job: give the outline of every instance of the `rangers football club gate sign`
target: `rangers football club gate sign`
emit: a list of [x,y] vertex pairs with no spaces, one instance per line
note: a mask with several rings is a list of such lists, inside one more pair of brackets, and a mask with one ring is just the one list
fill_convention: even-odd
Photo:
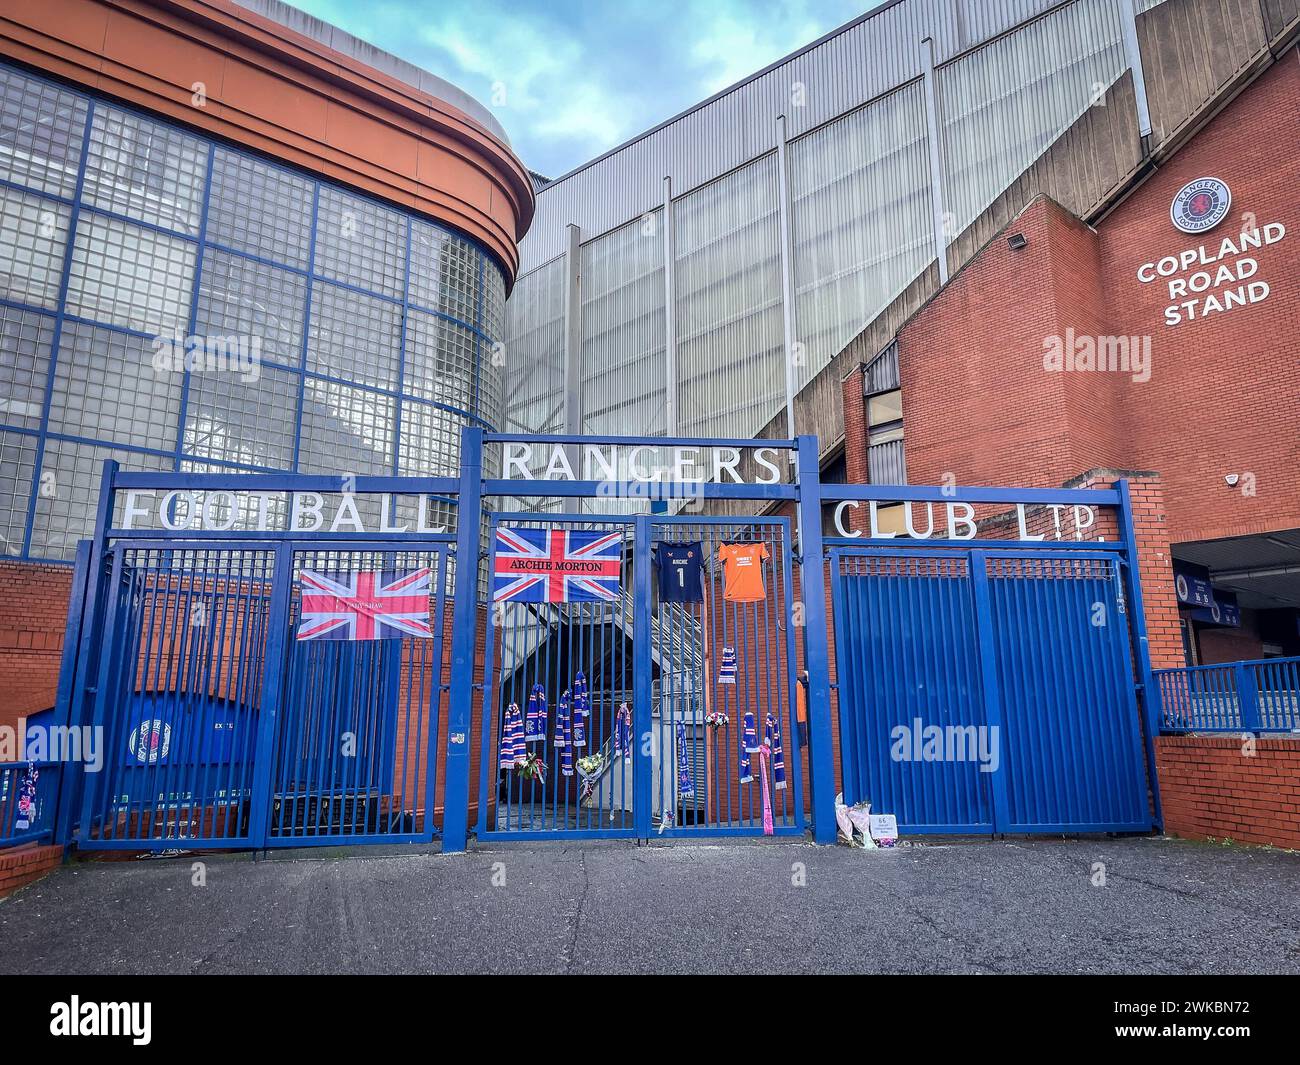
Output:
[[55,723],[102,728],[107,758],[98,774],[62,767],[50,838],[89,849],[270,848],[346,843],[431,843],[456,851],[477,839],[785,835],[835,842],[835,794],[896,815],[901,832],[1149,831],[1160,815],[1148,807],[1154,714],[1126,485],[1090,491],[821,484],[816,438],[779,441],[524,436],[464,429],[459,477],[418,477],[236,473],[130,473],[105,463],[94,539],[79,544]]

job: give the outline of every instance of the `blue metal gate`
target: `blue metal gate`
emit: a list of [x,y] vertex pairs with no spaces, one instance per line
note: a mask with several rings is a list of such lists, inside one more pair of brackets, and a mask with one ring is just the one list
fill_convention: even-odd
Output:
[[993,550],[834,548],[831,557],[845,801],[870,801],[875,812],[895,814],[904,833],[1138,831],[1152,828],[1121,560],[1117,552],[1064,549],[1025,551],[1006,547]]
[[[498,838],[646,838],[650,835],[792,834],[804,831],[803,771],[795,715],[795,634],[792,624],[790,527],[787,520],[615,515],[602,517],[505,512],[492,517],[488,574],[498,572],[498,529],[621,533],[619,592],[608,602],[494,602],[486,646],[484,678],[490,712],[483,714],[478,834]],[[718,550],[724,545],[753,546],[762,557],[762,596],[742,603],[727,597]],[[677,599],[660,596],[655,553],[663,546],[699,554],[701,583],[698,597]],[[518,765],[520,727],[526,764]],[[766,763],[755,749],[767,741]]]
[[[434,791],[440,705],[446,690],[443,648],[448,545],[436,543],[398,550],[385,545],[177,543],[141,542],[112,548],[108,621],[93,720],[104,729],[106,757],[103,773],[86,776],[79,845],[92,849],[155,849],[181,846],[252,847],[351,842],[420,842],[435,838]],[[429,568],[431,637],[344,641],[298,640],[302,572],[415,570]]]

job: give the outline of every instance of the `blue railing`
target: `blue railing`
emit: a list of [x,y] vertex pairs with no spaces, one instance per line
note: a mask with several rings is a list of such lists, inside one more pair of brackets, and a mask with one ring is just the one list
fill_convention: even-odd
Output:
[[0,764],[0,849],[34,841],[47,842],[53,838],[54,822],[62,767],[61,763],[37,762],[38,778],[34,803],[25,828],[17,827],[21,815],[20,800],[23,783],[29,771],[29,762],[5,762]]
[[1300,732],[1300,656],[1237,662],[1154,671],[1161,702],[1161,729],[1165,732]]

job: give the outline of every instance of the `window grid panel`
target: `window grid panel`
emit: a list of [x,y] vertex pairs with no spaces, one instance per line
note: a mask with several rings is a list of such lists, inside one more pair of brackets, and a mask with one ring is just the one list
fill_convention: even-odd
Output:
[[402,430],[399,441],[397,471],[399,476],[455,476],[459,474],[458,456],[461,428],[467,423],[466,419],[446,410],[417,403],[403,402],[401,406]]
[[328,284],[313,284],[307,367],[316,372],[394,391],[397,387],[397,372],[401,346],[401,324],[402,308],[398,305]]
[[215,153],[208,219],[208,240],[303,269],[308,268],[313,190],[313,182],[252,158],[220,147]]
[[[27,491],[14,502],[21,530],[34,469],[46,462],[53,493],[39,502],[40,528],[32,533],[29,557],[70,558],[77,538],[91,530],[102,459],[116,456],[126,468],[171,470],[173,458],[123,450],[127,446],[181,454],[183,466],[209,459],[268,468],[292,468],[295,443],[302,471],[386,474],[399,464],[455,474],[462,417],[409,398],[402,403],[410,440],[395,439],[397,400],[365,389],[398,390],[408,258],[412,264],[408,298],[464,324],[414,311],[405,392],[418,399],[463,407],[498,425],[503,373],[491,364],[493,342],[504,330],[506,283],[501,269],[468,239],[381,203],[368,200],[97,100],[74,244],[66,249],[73,208],[20,190],[0,191],[0,221],[7,201],[15,203],[0,255],[8,254],[13,301],[69,314],[61,335],[59,359],[50,358],[55,316],[0,307],[0,421],[52,434],[42,455],[38,437],[8,434],[28,447]],[[0,66],[0,177],[73,198],[91,99]],[[165,341],[183,335],[193,301],[198,335],[261,341],[258,378],[244,381],[239,371],[191,371],[185,426],[179,427],[183,360],[154,372],[154,355]],[[208,224],[200,292],[194,293],[198,243],[126,221],[125,217],[196,236],[207,200]],[[306,327],[311,370],[360,387],[264,365],[266,360],[300,368]],[[310,321],[304,323],[308,270],[352,287],[317,282]],[[66,305],[57,305],[64,254],[71,254]],[[40,422],[52,362],[55,368],[50,422]],[[72,476],[86,498],[73,502],[59,493]],[[320,193],[315,256],[311,258],[313,198]],[[37,235],[56,240],[42,260]],[[92,444],[56,440],[56,433],[88,438]],[[204,188],[209,150],[213,159],[211,188]]]
[[184,327],[187,323],[196,256],[196,245],[117,220],[82,213],[78,221],[66,307],[71,314],[155,334]]
[[476,361],[475,337],[469,331],[435,316],[411,309],[407,317],[406,352],[403,386],[404,392],[415,397],[447,404],[477,414],[474,390],[474,368]]
[[306,281],[303,276],[213,249],[205,251],[195,329],[199,335],[249,338],[262,358],[292,366],[300,366]]
[[445,230],[422,222],[412,224],[411,249],[411,271],[409,300],[419,306],[444,313],[467,323],[475,323],[479,298],[479,254],[473,246]]
[[29,507],[38,441],[36,437],[15,433],[0,432],[0,552],[7,556],[21,556]]
[[406,264],[406,217],[396,212],[322,184],[316,228],[315,271],[321,275],[395,298],[403,296]]
[[186,455],[288,470],[293,466],[295,412],[298,398],[300,375],[261,366],[259,376],[250,380],[231,372],[191,372],[182,449]]
[[74,195],[88,108],[88,100],[51,83],[30,77],[15,69],[0,67],[0,178],[44,192],[70,198]]
[[167,450],[174,448],[181,401],[183,374],[165,359],[155,359],[155,354],[170,355],[170,345],[86,324],[67,321],[61,331],[49,420],[52,431],[119,444]]
[[70,208],[55,201],[9,189],[0,188],[0,296],[11,301],[52,309],[56,309],[71,213]]
[[93,535],[99,486],[104,460],[118,460],[124,471],[143,472],[160,472],[173,469],[172,458],[50,438],[46,441],[42,459],[41,485],[37,493],[32,529],[31,552],[34,556],[67,560],[73,557],[77,540]]
[[197,234],[205,185],[207,147],[203,141],[180,130],[107,105],[97,106],[91,131],[83,193],[85,203],[177,231]]
[[299,472],[338,475],[382,475],[391,472],[393,451],[394,399],[332,382],[307,378],[303,403]]
[[50,356],[54,330],[54,318],[5,306],[0,306],[0,422],[21,427],[38,428],[41,420],[44,397],[50,366]]

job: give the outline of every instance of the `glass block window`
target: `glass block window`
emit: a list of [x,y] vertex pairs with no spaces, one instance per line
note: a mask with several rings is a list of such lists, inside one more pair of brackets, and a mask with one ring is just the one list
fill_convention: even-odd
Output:
[[202,140],[176,129],[103,104],[96,108],[91,131],[83,197],[88,204],[167,228],[193,234],[198,232],[205,186],[207,147]]
[[403,391],[413,396],[450,405],[462,410],[471,411],[475,410],[475,392],[476,376],[474,369],[477,355],[474,334],[468,330],[436,316],[413,310],[408,315],[406,340],[407,360]]
[[87,99],[51,83],[29,77],[12,68],[0,67],[0,178],[43,192],[68,197],[74,194],[88,108]]
[[254,341],[262,359],[296,367],[300,366],[305,305],[306,279],[300,275],[238,256],[210,249],[205,254],[200,283],[200,294],[194,332],[206,336],[242,337]]
[[300,268],[307,268],[310,243],[313,185],[308,180],[248,156],[219,147],[214,158],[211,195],[208,220],[208,234],[211,241]]
[[50,365],[50,355],[54,329],[54,318],[5,306],[0,306],[0,423],[21,427],[39,428]]
[[416,305],[447,314],[470,323],[475,323],[479,298],[479,255],[473,248],[446,231],[424,223],[415,223],[412,229],[412,245],[410,301]]
[[187,324],[197,247],[188,242],[110,218],[84,214],[80,217],[73,251],[67,305],[71,314],[151,333],[170,332]]
[[11,432],[0,432],[0,552],[7,556],[21,555],[32,485],[37,446],[37,437]]
[[56,307],[69,227],[70,209],[55,201],[0,187],[0,297],[16,302],[51,309]]
[[329,382],[309,378],[306,383],[302,415],[302,432],[298,471],[336,475],[378,475],[391,473],[394,424],[394,400],[381,395]]
[[[76,539],[90,532],[103,459],[115,456],[128,469],[244,468],[334,474],[455,473],[462,423],[500,427],[501,371],[491,360],[504,323],[505,274],[478,246],[446,228],[128,109],[43,80],[0,63],[0,430],[5,449],[0,470],[0,554],[21,555],[25,535],[30,558],[69,559]],[[51,352],[60,312],[64,315],[57,352]]]
[[67,560],[73,557],[77,540],[93,535],[100,480],[104,461],[111,459],[118,461],[124,470],[155,472],[172,469],[174,461],[170,458],[50,438],[45,445],[32,525],[31,556]]
[[52,431],[109,442],[171,451],[175,446],[184,374],[166,365],[156,370],[154,357],[158,345],[152,340],[82,323],[66,322],[62,330],[56,366],[50,417]]
[[401,349],[401,306],[329,284],[317,284],[313,291],[312,318],[308,343],[307,368],[322,374],[355,381],[375,387],[395,390]]
[[185,454],[268,468],[291,469],[293,464],[295,415],[298,403],[300,375],[262,366],[259,376],[253,381],[231,372],[191,373],[182,448]]
[[399,213],[333,188],[322,187],[318,214],[315,268],[321,275],[397,298],[403,296],[406,252],[406,218]]
[[399,444],[398,475],[446,476],[459,474],[458,458],[460,431],[466,420],[441,408],[418,403],[402,402],[402,430]]

